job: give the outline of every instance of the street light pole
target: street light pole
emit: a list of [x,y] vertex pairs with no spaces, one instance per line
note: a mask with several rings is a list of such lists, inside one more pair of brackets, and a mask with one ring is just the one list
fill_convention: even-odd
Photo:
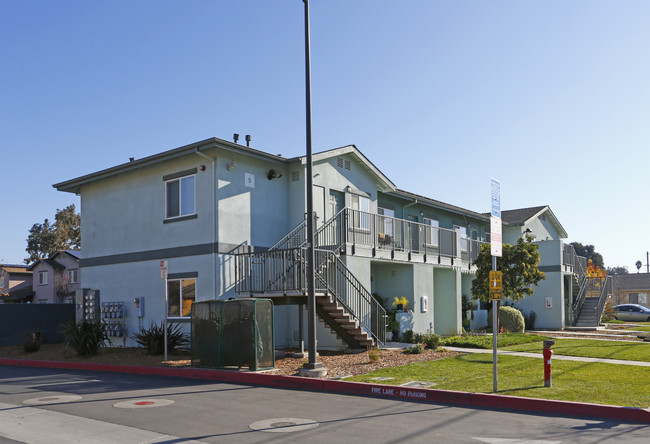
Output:
[[307,282],[308,304],[308,362],[303,366],[305,374],[317,376],[325,372],[321,363],[317,362],[316,315],[314,248],[314,222],[313,199],[313,171],[311,121],[311,91],[310,68],[310,42],[309,19],[309,0],[303,0],[305,17],[305,67],[306,89],[306,191],[307,235]]

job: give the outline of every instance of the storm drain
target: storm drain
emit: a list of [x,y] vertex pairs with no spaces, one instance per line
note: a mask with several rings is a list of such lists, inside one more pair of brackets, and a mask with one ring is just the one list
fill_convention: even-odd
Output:
[[29,405],[39,405],[56,404],[73,402],[78,401],[82,399],[82,397],[77,395],[54,395],[50,396],[24,400],[22,404]]
[[173,404],[174,402],[173,400],[159,399],[140,399],[134,400],[120,402],[113,404],[113,407],[120,408],[134,409],[143,408],[152,408],[161,407]]
[[252,430],[275,433],[285,433],[309,430],[318,427],[319,423],[313,420],[301,418],[274,418],[270,419],[257,421],[249,425]]
[[419,388],[424,388],[436,385],[435,383],[422,381],[413,381],[400,385],[404,387]]

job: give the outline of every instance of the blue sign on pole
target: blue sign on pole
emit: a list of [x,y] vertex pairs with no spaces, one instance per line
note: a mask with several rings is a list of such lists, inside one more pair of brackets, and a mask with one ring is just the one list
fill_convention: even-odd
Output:
[[492,177],[491,179],[491,216],[501,219],[500,198],[500,182]]

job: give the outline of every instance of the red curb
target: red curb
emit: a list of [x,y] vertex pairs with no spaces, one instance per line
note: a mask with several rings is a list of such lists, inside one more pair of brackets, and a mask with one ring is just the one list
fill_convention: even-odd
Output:
[[386,398],[390,398],[498,409],[503,409],[564,415],[575,417],[588,417],[614,419],[640,423],[650,423],[650,409],[595,404],[491,394],[463,392],[446,390],[413,388],[334,380],[308,378],[296,376],[288,376],[194,368],[148,367],[66,362],[26,360],[0,358],[0,365],[7,366],[47,368],[98,371],[147,375],[178,377],[286,388],[332,392],[336,393]]

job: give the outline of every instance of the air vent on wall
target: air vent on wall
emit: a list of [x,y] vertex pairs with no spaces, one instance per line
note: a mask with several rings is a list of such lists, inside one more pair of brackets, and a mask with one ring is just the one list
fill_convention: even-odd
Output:
[[343,159],[341,158],[337,158],[337,167],[342,168],[343,168]]
[[300,171],[293,171],[291,174],[291,180],[294,181],[299,181],[300,177]]
[[350,170],[350,162],[349,160],[345,160],[345,168],[346,170]]

